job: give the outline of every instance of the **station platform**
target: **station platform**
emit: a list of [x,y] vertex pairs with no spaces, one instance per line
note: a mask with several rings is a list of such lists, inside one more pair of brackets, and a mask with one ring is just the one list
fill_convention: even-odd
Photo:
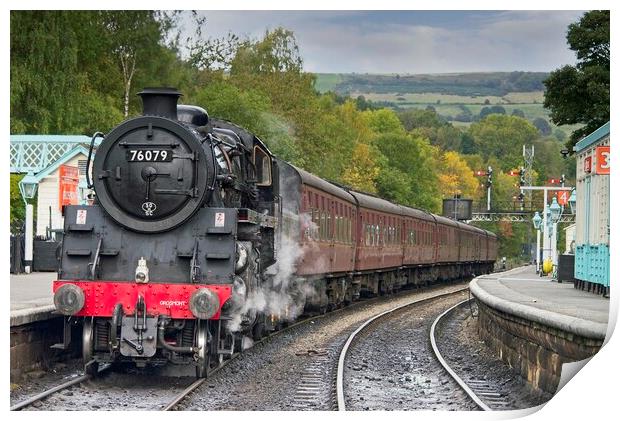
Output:
[[18,326],[47,319],[58,316],[52,314],[54,307],[53,303],[52,284],[58,275],[54,272],[35,272],[30,274],[10,275],[10,310],[11,314],[10,319],[11,327]]
[[609,299],[574,288],[573,283],[560,283],[553,281],[548,277],[540,277],[535,271],[535,266],[531,265],[504,272],[481,276],[473,280],[470,284],[470,290],[475,297],[490,307],[513,315],[584,337],[596,339],[603,339],[606,333],[609,314]]
[[598,352],[605,340],[609,315],[610,299],[574,288],[573,283],[559,283],[548,277],[539,277],[535,272],[535,266],[527,266],[500,273],[481,276],[471,281],[469,286],[478,306],[477,322],[479,335],[498,357],[510,366],[535,388],[553,394],[560,385],[564,364],[588,359]]

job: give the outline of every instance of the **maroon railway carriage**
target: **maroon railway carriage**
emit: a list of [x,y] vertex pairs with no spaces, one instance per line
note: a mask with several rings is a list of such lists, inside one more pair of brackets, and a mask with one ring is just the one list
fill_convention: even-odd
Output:
[[355,272],[361,272],[381,270],[401,267],[403,259],[402,232],[402,218],[400,206],[393,204],[389,201],[357,192],[350,192],[358,203],[359,214],[357,220],[357,247],[355,263]]
[[435,264],[435,255],[434,244],[430,235],[435,227],[435,218],[430,213],[417,209],[401,206],[401,214],[403,217],[403,265],[412,267],[421,266],[429,266]]
[[320,293],[316,295],[316,307],[337,306],[362,294],[370,295],[389,292],[408,284],[420,284],[438,280],[454,279],[491,270],[490,251],[496,242],[495,237],[478,228],[420,210],[394,204],[383,199],[335,185],[277,159],[282,200],[282,239],[293,239],[294,246],[300,251],[295,274],[303,281],[310,281]]
[[297,275],[329,274],[334,275],[352,272],[355,253],[355,226],[356,206],[350,193],[307,172],[293,167],[299,173],[301,192],[301,200],[300,213],[303,232],[300,243],[304,253],[297,267]]

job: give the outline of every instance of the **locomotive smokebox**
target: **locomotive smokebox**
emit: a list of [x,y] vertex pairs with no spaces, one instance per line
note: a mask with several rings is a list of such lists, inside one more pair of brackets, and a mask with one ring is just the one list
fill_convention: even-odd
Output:
[[179,98],[182,94],[174,88],[146,88],[137,95],[141,96],[143,103],[143,116],[158,116],[168,118],[173,120],[177,120],[177,103]]

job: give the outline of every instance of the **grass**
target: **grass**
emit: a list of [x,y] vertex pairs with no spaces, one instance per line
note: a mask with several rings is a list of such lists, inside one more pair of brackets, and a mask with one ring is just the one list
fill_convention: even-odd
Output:
[[343,81],[342,75],[338,74],[325,74],[318,73],[316,76],[315,89],[320,92],[324,92],[332,90],[337,85]]

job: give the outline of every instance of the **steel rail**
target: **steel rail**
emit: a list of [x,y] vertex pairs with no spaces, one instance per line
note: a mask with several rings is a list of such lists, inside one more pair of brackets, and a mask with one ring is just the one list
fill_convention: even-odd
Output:
[[[346,307],[339,308],[326,313],[302,319],[277,331],[254,342],[253,346],[264,342],[274,337],[290,330],[296,327],[325,317],[329,315],[333,315],[346,309],[350,309],[363,304],[371,303],[382,300],[383,297],[375,297],[370,299],[357,301]],[[170,411],[184,399],[190,393],[202,385],[208,378],[198,379],[180,393],[167,405],[161,410],[165,411]],[[241,354],[237,353],[229,360],[227,360],[207,374],[212,375],[224,368],[229,363]],[[408,291],[402,291],[406,293]]]
[[[336,310],[323,314],[307,318],[300,320],[258,340],[252,346],[262,343],[274,337],[290,330],[300,325],[305,324],[310,322],[338,312],[344,309],[336,309]],[[181,392],[167,405],[161,410],[165,411],[170,411],[182,401],[193,391],[202,385],[209,377],[198,379]],[[232,358],[223,362],[222,364],[212,369],[208,374],[210,376],[218,372],[239,356],[242,354],[238,352],[234,354]]]
[[344,395],[344,366],[347,353],[356,336],[372,323],[382,317],[410,306],[457,293],[467,290],[468,286],[450,292],[446,292],[423,298],[419,298],[405,304],[398,306],[374,316],[367,320],[350,335],[342,349],[339,357],[336,382],[338,411],[346,411],[346,407]]
[[[85,374],[60,384],[54,387],[44,391],[29,398],[10,407],[10,411],[18,411],[57,392],[64,389],[68,388],[76,384],[78,384],[93,377],[94,376]],[[109,365],[99,370],[99,374],[100,373],[108,369],[111,366]]]
[[470,298],[459,303],[448,309],[436,318],[431,327],[430,334],[430,339],[432,347],[436,357],[440,363],[461,388],[476,404],[479,408],[485,411],[491,411],[491,408],[485,404],[465,382],[465,381],[454,372],[445,360],[438,349],[435,337],[435,333],[436,327],[440,320],[459,306],[463,305],[474,298]]

